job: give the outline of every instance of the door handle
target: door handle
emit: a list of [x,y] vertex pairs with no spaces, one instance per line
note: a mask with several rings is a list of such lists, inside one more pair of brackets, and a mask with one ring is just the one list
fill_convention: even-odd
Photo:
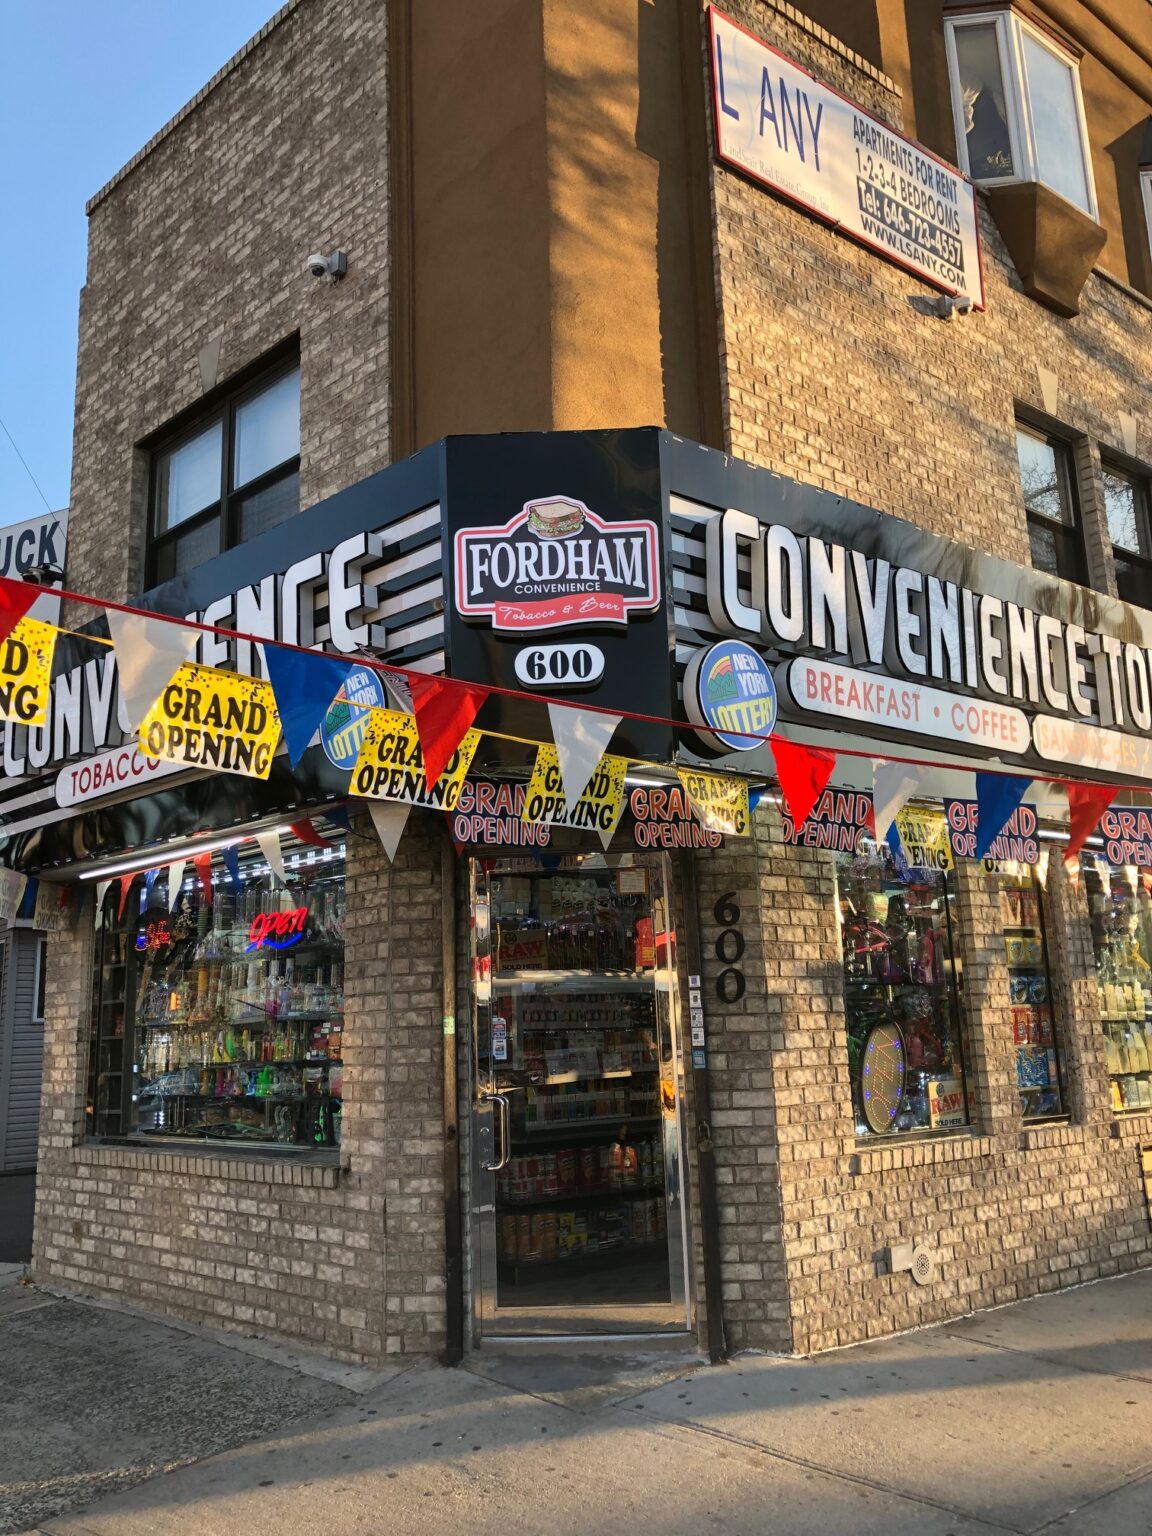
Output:
[[494,1172],[502,1170],[509,1162],[511,1131],[510,1106],[507,1093],[494,1092],[483,1095],[484,1101],[497,1104],[500,1120],[500,1144],[498,1158],[483,1165],[483,1171]]

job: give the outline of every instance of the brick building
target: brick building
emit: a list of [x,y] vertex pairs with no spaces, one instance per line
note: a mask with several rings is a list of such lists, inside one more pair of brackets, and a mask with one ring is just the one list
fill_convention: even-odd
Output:
[[[368,709],[391,704],[379,675],[362,666],[295,772],[279,757],[268,780],[155,770],[134,750],[98,625],[63,654],[49,727],[5,729],[1,813],[9,862],[70,894],[52,913],[34,1277],[211,1324],[301,1340],[349,1358],[458,1353],[508,1333],[691,1331],[707,1349],[819,1350],[1150,1263],[1146,1162],[1152,1161],[1152,934],[1139,784],[1152,784],[1148,656],[1152,643],[1152,338],[1152,47],[1142,0],[959,5],[731,0],[720,15],[690,0],[412,4],[293,0],[89,203],[89,274],[82,298],[67,587],[225,629],[524,690],[536,663],[478,538],[514,540],[541,595],[551,549],[580,530],[602,554],[639,537],[609,626],[552,635],[536,651],[554,694],[677,723],[623,721],[609,749],[629,759],[628,810],[609,847],[565,827],[532,844],[519,812],[534,754],[510,739],[551,740],[543,706],[490,701],[476,723],[487,733],[454,811],[415,809],[390,861],[350,778]],[[710,681],[773,666],[783,738],[839,752],[831,800],[805,828],[786,823],[769,749],[732,729]],[[982,767],[1031,779],[1015,842],[989,867],[943,835],[961,829]],[[674,773],[719,764],[764,790],[747,837],[700,834]],[[895,850],[862,838],[876,758],[927,763]],[[1069,820],[1060,778],[1114,782],[1118,809],[1071,879],[1058,854]],[[204,635],[203,664],[253,670],[253,642]],[[594,670],[573,694],[552,668],[563,649]],[[880,679],[897,719],[857,700]]]

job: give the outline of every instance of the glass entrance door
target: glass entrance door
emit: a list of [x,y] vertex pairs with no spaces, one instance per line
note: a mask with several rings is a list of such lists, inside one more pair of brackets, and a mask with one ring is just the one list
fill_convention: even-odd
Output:
[[524,860],[473,862],[474,1168],[476,1293],[483,1335],[634,1333],[687,1327],[681,1143],[682,1068],[677,1033],[674,942],[662,859],[611,869],[600,855],[575,855],[549,871]]

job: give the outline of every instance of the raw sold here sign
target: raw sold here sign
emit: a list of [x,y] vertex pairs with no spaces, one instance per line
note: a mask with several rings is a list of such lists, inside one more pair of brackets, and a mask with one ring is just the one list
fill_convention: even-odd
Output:
[[968,295],[982,309],[984,300],[974,189],[964,177],[716,11],[710,10],[711,65],[718,157],[946,292]]

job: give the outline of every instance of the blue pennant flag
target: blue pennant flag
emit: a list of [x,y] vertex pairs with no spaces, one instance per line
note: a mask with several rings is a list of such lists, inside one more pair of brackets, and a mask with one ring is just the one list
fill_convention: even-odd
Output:
[[916,877],[915,872],[910,864],[902,842],[897,824],[894,819],[888,829],[885,839],[892,854],[897,875],[902,881],[913,882]]
[[312,737],[356,664],[347,660],[318,653],[296,651],[265,643],[264,650],[268,679],[273,689],[291,765],[294,769],[306,750]]
[[144,877],[144,893],[143,910],[147,910],[151,904],[153,889],[160,872],[159,868],[154,868],[146,871]]
[[351,823],[349,814],[346,808],[342,806],[326,807],[323,813],[326,820],[340,828],[347,833],[351,832]]
[[240,892],[241,886],[238,849],[234,846],[222,849],[220,856],[225,868],[226,876],[238,896]]
[[1019,806],[1031,783],[1029,778],[977,772],[976,777],[977,819],[975,857],[978,861],[986,857],[991,846]]
[[758,788],[750,788],[748,793],[749,795],[749,814],[753,813],[756,809],[765,792],[765,787]]
[[39,881],[35,878],[28,878],[17,915],[18,919],[31,921],[33,919],[38,892]]

